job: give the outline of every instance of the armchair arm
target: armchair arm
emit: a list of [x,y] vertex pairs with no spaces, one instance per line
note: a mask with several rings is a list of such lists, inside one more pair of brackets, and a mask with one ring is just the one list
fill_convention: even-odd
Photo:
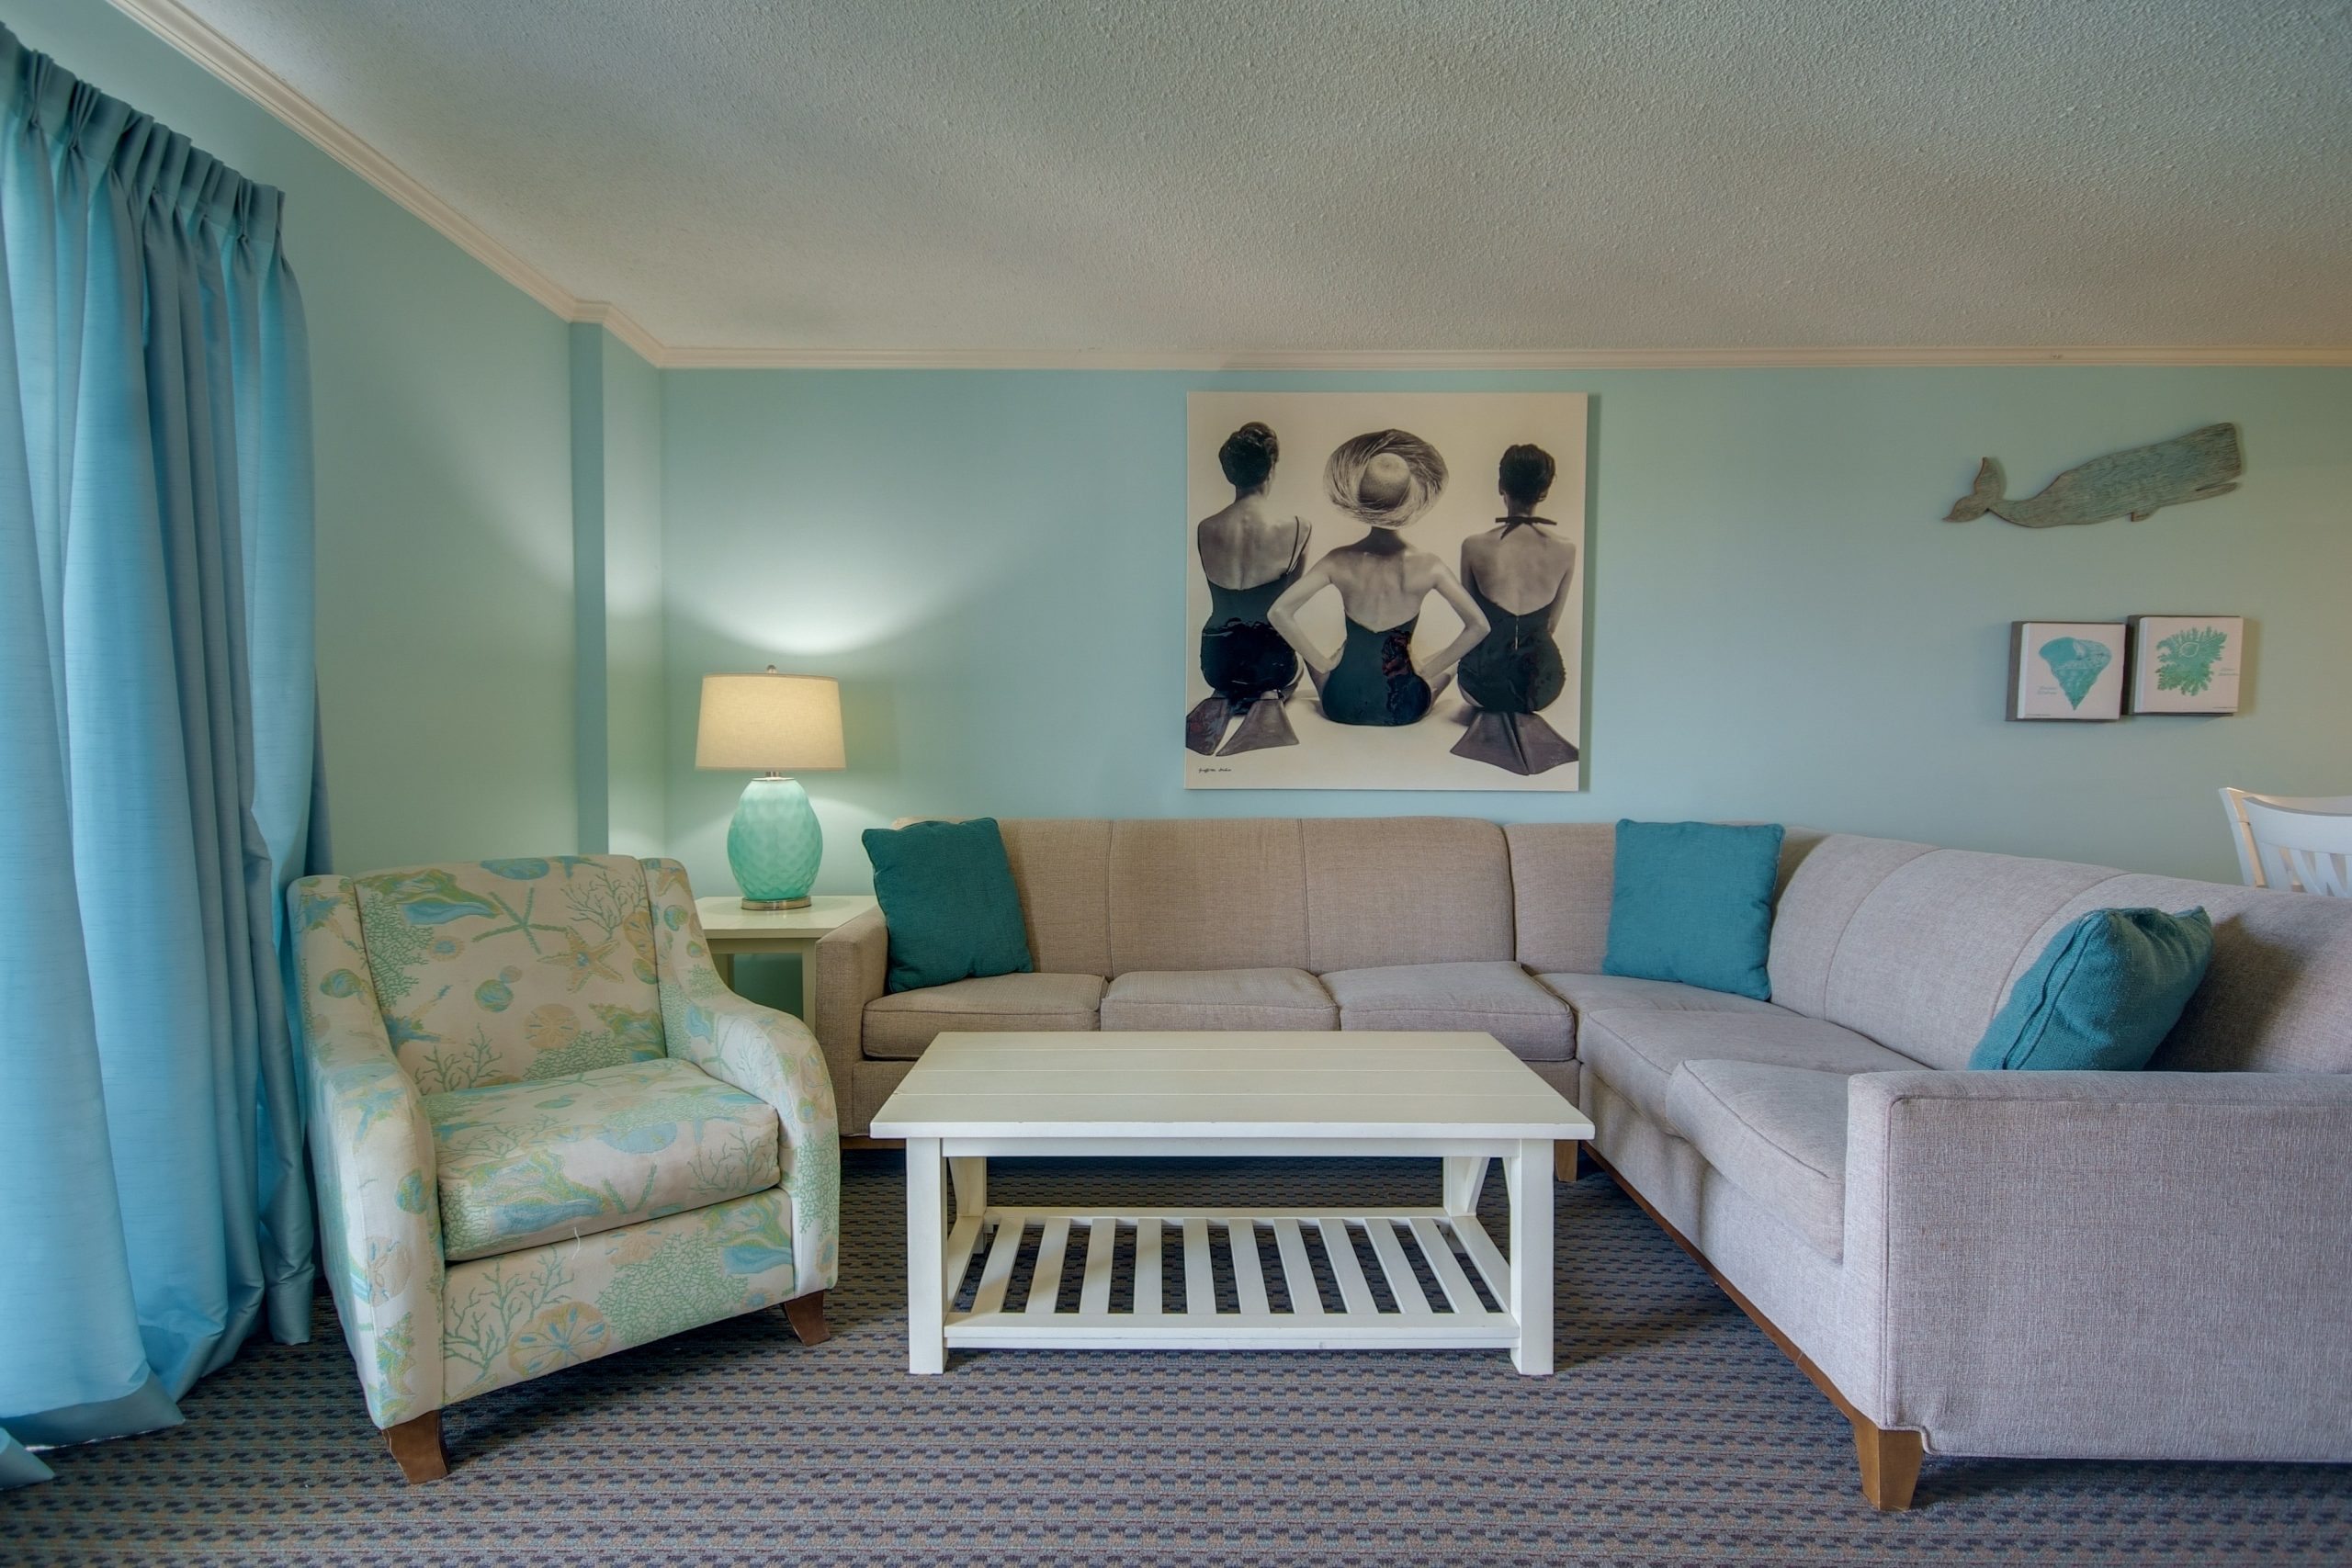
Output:
[[322,876],[300,879],[288,891],[312,1160],[329,1280],[374,1422],[385,1428],[443,1405],[442,1305],[445,1275],[433,1137],[420,1095],[393,1054],[367,963],[354,885],[345,878]]
[[782,1186],[792,1201],[797,1288],[800,1293],[833,1286],[838,1275],[840,1156],[838,1115],[832,1082],[813,1035],[798,1019],[741,998],[723,983],[711,962],[684,867],[673,860],[642,861],[651,900],[661,1001],[668,1055],[691,1063],[721,1081],[768,1102],[777,1112],[782,1133]]
[[1922,1070],[1858,1075],[1849,1085],[1846,1249],[1840,1386],[1881,1426],[1922,1428],[1939,1451],[2090,1457],[2352,1459],[2352,1075],[2263,1073],[1951,1072]]
[[[808,961],[815,964],[810,1021],[836,1081],[844,1093],[854,1094],[854,1071],[862,1054],[863,1016],[867,1004],[886,995],[888,932],[882,913],[876,908],[854,919],[820,939]],[[865,1131],[862,1112],[856,1131]]]

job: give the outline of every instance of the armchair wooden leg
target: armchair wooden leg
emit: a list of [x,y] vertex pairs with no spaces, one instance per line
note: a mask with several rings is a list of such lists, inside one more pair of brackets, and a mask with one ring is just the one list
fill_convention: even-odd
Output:
[[436,1409],[385,1429],[384,1436],[407,1481],[413,1484],[447,1478],[448,1468],[442,1442],[440,1411]]
[[1923,1459],[1923,1437],[1918,1431],[1883,1429],[1858,1413],[1850,1416],[1860,1465],[1862,1492],[1872,1507],[1883,1511],[1901,1511],[1909,1508]]
[[825,1293],[822,1290],[790,1300],[784,1303],[783,1310],[795,1335],[806,1346],[811,1347],[823,1343],[831,1337],[824,1316]]
[[1555,1177],[1556,1180],[1572,1182],[1580,1179],[1583,1167],[1581,1151],[1583,1146],[1579,1140],[1564,1140],[1555,1141]]

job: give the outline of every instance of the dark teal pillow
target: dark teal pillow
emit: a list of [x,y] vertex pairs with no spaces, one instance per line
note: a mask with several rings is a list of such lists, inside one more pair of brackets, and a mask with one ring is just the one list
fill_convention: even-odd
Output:
[[861,836],[874,870],[874,889],[888,929],[888,991],[899,992],[944,984],[957,980],[1034,971],[1023,919],[999,823],[985,818],[957,822],[925,821],[897,829],[869,829]]
[[1621,820],[1616,827],[1613,894],[1604,974],[1677,982],[1764,1000],[1770,996],[1768,959],[1779,858],[1785,830],[1779,825],[1735,826],[1692,822],[1652,823]]
[[2138,1070],[2144,1067],[2177,1020],[2206,973],[2214,946],[2211,919],[2201,907],[2177,915],[2148,908],[2097,909],[2069,923],[2051,942],[2015,987],[1969,1059],[1970,1069]]

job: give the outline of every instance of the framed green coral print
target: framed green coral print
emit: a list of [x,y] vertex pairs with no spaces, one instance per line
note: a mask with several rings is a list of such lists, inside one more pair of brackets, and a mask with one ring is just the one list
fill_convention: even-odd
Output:
[[2239,711],[2245,632],[2243,616],[2148,615],[2132,617],[2131,711],[2136,715],[2232,715]]
[[2121,716],[2124,682],[2126,626],[2121,622],[2018,622],[2012,623],[2010,681],[2007,717],[2012,720],[2114,721]]

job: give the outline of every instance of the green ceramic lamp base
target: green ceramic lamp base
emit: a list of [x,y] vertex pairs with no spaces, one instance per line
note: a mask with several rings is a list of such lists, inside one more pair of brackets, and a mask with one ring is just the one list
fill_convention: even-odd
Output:
[[807,908],[821,858],[822,840],[819,823],[803,787],[791,777],[765,776],[748,783],[729,825],[727,839],[728,860],[747,909]]

